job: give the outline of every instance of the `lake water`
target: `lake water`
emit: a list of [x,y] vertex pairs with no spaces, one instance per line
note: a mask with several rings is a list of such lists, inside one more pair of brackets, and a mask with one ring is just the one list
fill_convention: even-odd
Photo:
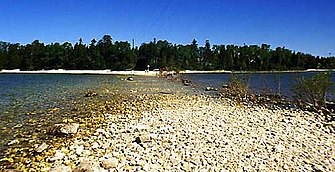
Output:
[[[73,111],[73,108],[81,107],[80,104],[87,104],[96,103],[110,99],[114,94],[117,99],[120,94],[154,94],[162,92],[194,92],[188,87],[183,87],[182,84],[177,84],[168,80],[156,77],[133,76],[134,80],[133,82],[124,81],[128,76],[102,75],[80,75],[58,74],[0,74],[0,160],[7,148],[7,144],[14,139],[19,138],[24,138],[25,133],[34,133],[37,128],[42,129],[42,128],[52,126],[53,123],[60,123],[64,117],[71,118],[71,115],[77,116],[82,113],[80,109]],[[85,93],[89,90],[99,93],[99,96],[88,98],[84,97]],[[60,110],[54,113],[50,113],[51,110],[56,108]]]
[[36,110],[37,108],[42,110],[48,108],[54,107],[83,95],[81,94],[88,89],[95,89],[99,88],[103,85],[116,83],[117,81],[116,77],[106,76],[101,76],[97,77],[93,75],[68,75],[46,74],[0,74],[0,112],[14,113],[17,111],[22,112],[22,110],[29,111]]
[[[317,74],[317,72],[307,72],[303,73],[261,73],[239,74],[235,74],[241,78],[245,78],[250,81],[249,84],[249,88],[252,92],[259,93],[275,93],[273,94],[279,93],[289,99],[291,98],[292,94],[291,90],[293,85],[294,85],[297,78],[303,76],[307,78]],[[201,87],[210,86],[218,88],[222,88],[222,84],[224,86],[231,77],[231,74],[225,73],[223,74],[186,74],[185,77],[189,79]],[[334,93],[327,93],[327,99],[334,101],[335,97]],[[332,82],[335,82],[335,73],[331,72]]]
[[95,75],[79,75],[45,74],[0,74],[0,155],[0,159],[5,149],[4,145],[6,145],[12,140],[18,137],[23,133],[35,130],[38,125],[45,125],[41,123],[41,124],[32,125],[31,121],[37,121],[43,119],[54,122],[60,122],[61,117],[51,116],[46,113],[48,109],[59,108],[63,111],[73,102],[77,100],[83,96],[87,90],[99,90],[102,88],[107,87],[111,88],[115,83],[120,82],[120,78],[115,76],[99,75],[98,77]]

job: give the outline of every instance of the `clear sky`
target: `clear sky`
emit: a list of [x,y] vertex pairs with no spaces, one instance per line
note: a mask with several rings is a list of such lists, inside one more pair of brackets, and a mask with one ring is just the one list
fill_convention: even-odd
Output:
[[335,55],[335,0],[120,0],[116,1],[110,0],[0,0],[0,41],[15,42],[26,44],[38,39],[42,42],[47,43],[68,41],[74,43],[81,37],[87,45],[92,38],[101,39],[103,35],[108,34],[115,40],[131,41],[134,37],[136,45],[151,41],[154,37],[178,44],[190,44],[194,38],[198,41],[199,45],[203,45],[206,39],[209,39],[211,44],[227,44],[246,45],[267,43],[274,49],[279,45],[297,51],[323,56]]

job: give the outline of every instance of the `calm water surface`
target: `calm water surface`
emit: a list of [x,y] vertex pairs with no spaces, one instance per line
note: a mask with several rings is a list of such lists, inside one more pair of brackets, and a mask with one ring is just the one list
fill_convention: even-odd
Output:
[[93,75],[72,75],[50,74],[0,74],[0,112],[12,113],[17,111],[20,112],[24,110],[29,111],[37,110],[38,109],[43,110],[46,108],[50,108],[67,102],[82,95],[83,92],[89,89],[97,89],[104,85],[116,83],[119,80],[114,76],[101,76],[97,77]]
[[[57,117],[50,119],[46,113],[48,109],[56,108],[64,109],[71,104],[71,102],[78,100],[81,97],[89,90],[101,90],[101,88],[107,88],[111,89],[116,83],[120,82],[120,78],[115,76],[105,75],[74,75],[52,74],[0,74],[0,150],[5,149],[4,145],[15,138],[21,133],[25,131],[33,130],[35,127],[28,127],[31,122],[28,121],[41,119],[52,120],[55,122],[59,122]],[[30,115],[31,111],[35,114]]]
[[[241,74],[237,74],[238,77],[247,78],[249,79],[249,87],[253,92],[258,93],[280,93],[284,96],[290,99],[292,95],[291,89],[297,77],[303,76],[307,78],[317,74],[316,72],[308,72],[304,73],[261,73]],[[206,86],[210,86],[220,88],[227,83],[231,76],[231,74],[186,74],[185,76],[196,84],[203,87]],[[334,93],[328,93],[327,98],[333,101],[335,100],[335,97]],[[332,82],[335,82],[335,72],[331,72]]]

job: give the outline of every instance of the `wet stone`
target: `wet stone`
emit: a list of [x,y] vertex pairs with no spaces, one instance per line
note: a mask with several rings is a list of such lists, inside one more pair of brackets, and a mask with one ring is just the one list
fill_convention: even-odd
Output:
[[58,134],[62,134],[66,135],[73,134],[77,133],[79,126],[79,124],[75,123],[71,123],[69,124],[55,124],[54,127],[51,128],[51,133]]
[[47,148],[50,146],[45,143],[42,143],[36,150],[36,152],[40,153],[47,149]]

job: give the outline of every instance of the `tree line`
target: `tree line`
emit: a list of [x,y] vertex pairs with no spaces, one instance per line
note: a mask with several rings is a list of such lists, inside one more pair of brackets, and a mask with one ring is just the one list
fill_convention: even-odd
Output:
[[21,45],[18,43],[11,43],[0,41],[0,69],[42,70],[55,69],[91,69],[96,70],[100,69],[121,70],[129,69],[144,70],[149,64],[151,69],[155,68],[159,69],[180,70],[231,70],[235,71],[244,70],[256,71],[273,70],[290,70],[315,69],[335,69],[335,57],[321,57],[293,51],[284,47],[278,47],[272,50],[268,44],[256,45],[245,45],[241,46],[233,45],[211,45],[207,39],[204,46],[199,46],[195,38],[190,44],[184,45],[173,44],[165,40],[154,40],[148,43],[144,43],[138,47],[132,46],[129,42],[123,41],[114,41],[110,35],[104,35],[102,39],[98,40],[92,39],[89,45],[84,44],[81,38],[74,45],[68,42],[62,44],[58,43],[45,44],[36,39],[31,44]]

